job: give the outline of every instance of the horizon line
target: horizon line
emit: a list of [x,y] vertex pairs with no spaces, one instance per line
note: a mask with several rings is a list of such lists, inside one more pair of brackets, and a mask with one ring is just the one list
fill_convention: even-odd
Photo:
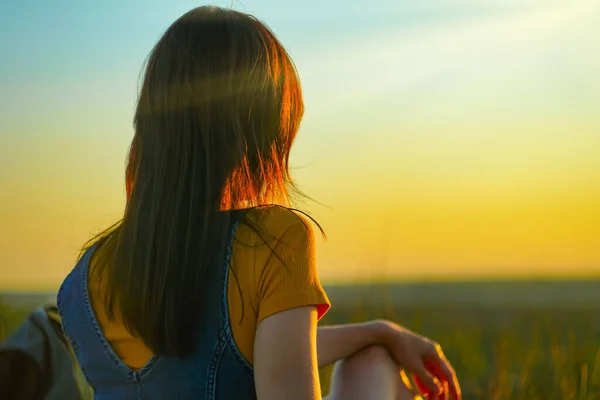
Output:
[[[436,284],[463,284],[478,283],[482,284],[505,283],[543,283],[552,282],[575,283],[589,282],[590,283],[600,283],[600,274],[593,275],[559,276],[498,276],[490,277],[478,276],[471,278],[467,278],[463,276],[457,277],[438,277],[434,279],[423,278],[389,279],[365,279],[353,281],[346,281],[342,280],[329,282],[322,282],[322,287],[332,287],[365,286],[401,285]],[[56,293],[59,287],[53,288],[48,287],[44,288],[4,288],[0,287],[0,296],[5,295],[44,295]]]

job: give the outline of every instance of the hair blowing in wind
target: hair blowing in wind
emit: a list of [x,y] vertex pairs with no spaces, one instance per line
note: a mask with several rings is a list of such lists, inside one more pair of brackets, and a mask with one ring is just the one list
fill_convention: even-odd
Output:
[[104,248],[108,261],[91,272],[107,283],[104,301],[110,318],[122,318],[128,330],[140,337],[155,354],[184,356],[193,353],[197,329],[198,315],[206,305],[196,304],[193,299],[202,288],[203,277],[222,253],[227,229],[228,210],[272,204],[289,205],[289,191],[292,185],[288,169],[289,153],[303,114],[303,103],[299,81],[294,65],[275,35],[262,23],[253,17],[233,10],[210,7],[201,7],[188,12],[170,26],[152,50],[147,62],[134,120],[135,134],[131,145],[126,173],[127,204],[123,219],[91,241],[90,245]]

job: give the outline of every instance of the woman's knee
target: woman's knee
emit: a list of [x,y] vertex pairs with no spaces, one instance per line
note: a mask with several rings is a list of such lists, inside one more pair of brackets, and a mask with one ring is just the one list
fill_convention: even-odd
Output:
[[363,349],[355,354],[348,358],[348,361],[358,361],[371,364],[374,363],[378,364],[383,362],[384,363],[388,363],[392,361],[391,357],[388,351],[384,346],[378,345],[373,345]]
[[385,347],[374,344],[335,364],[331,382],[331,392],[329,400],[345,399],[387,398],[402,399],[414,399],[410,389],[401,378],[400,370]]
[[354,372],[359,372],[364,369],[371,371],[385,369],[393,369],[397,371],[395,364],[392,360],[386,348],[379,345],[373,345],[363,349],[349,357],[336,363],[334,369],[334,373],[343,370],[346,374]]

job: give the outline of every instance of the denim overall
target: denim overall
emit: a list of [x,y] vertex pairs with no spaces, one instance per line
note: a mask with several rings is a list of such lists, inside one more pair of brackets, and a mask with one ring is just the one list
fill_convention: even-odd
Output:
[[131,370],[118,358],[109,345],[100,328],[91,306],[88,294],[88,269],[93,247],[84,254],[63,283],[59,291],[57,301],[65,333],[73,348],[78,361],[86,378],[94,390],[94,399],[100,400],[143,399],[184,399],[237,400],[256,399],[252,368],[239,351],[233,339],[229,318],[227,294],[230,261],[233,238],[239,218],[232,218],[233,222],[225,250],[223,263],[216,268],[210,268],[207,273],[204,293],[199,294],[202,303],[211,305],[201,317],[203,321],[199,328],[199,343],[194,354],[184,359],[153,356],[141,370]]

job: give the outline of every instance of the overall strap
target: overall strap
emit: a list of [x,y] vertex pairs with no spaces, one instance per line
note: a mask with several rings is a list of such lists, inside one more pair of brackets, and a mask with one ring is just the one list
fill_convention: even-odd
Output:
[[[110,346],[104,337],[95,317],[90,301],[88,290],[88,271],[91,258],[94,251],[94,245],[84,253],[75,267],[65,280],[59,291],[57,299],[57,305],[65,333],[88,381],[95,382],[102,376],[109,374],[117,381],[128,383],[134,382],[134,377],[129,374],[129,369],[109,350]],[[95,368],[86,368],[93,364]]]

